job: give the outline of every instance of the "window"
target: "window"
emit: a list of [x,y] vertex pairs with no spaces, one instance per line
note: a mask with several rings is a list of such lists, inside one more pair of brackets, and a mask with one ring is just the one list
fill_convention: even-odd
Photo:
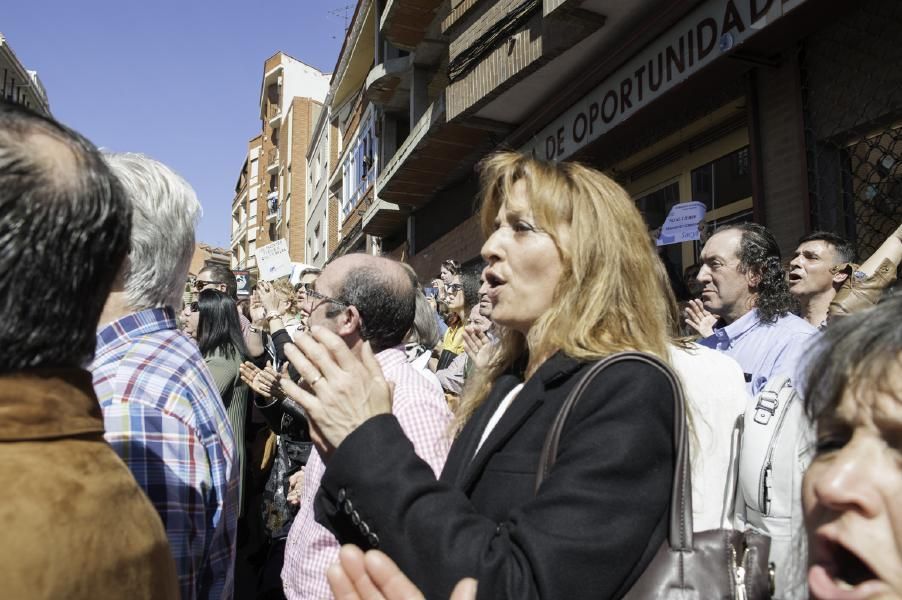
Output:
[[704,202],[709,211],[718,209],[748,197],[752,196],[752,184],[749,157],[749,146],[741,148],[693,170],[691,174],[693,200]]
[[372,109],[368,109],[364,116],[357,134],[350,143],[342,165],[343,185],[341,203],[341,221],[343,222],[365,194],[375,182],[376,174],[376,157],[375,148],[377,139],[375,133],[375,115]]
[[256,178],[259,172],[258,159],[254,158],[251,162],[251,166],[250,175],[251,178]]
[[[751,220],[753,208],[752,193],[752,179],[748,132],[747,128],[739,127],[704,145],[685,145],[685,140],[705,130],[694,124],[689,124],[684,131],[677,132],[613,167],[624,187],[634,198],[650,229],[660,228],[672,206],[678,202],[698,201],[704,203],[707,209],[705,220],[707,231],[726,223]],[[698,260],[701,244],[697,241],[663,246],[662,258],[674,269],[684,269]]]
[[[679,188],[679,182],[673,182],[636,200],[636,205],[642,213],[650,230],[656,229],[662,226],[671,208],[680,201]],[[676,244],[662,247],[665,256],[664,260],[676,265],[680,265],[682,261],[680,245]]]

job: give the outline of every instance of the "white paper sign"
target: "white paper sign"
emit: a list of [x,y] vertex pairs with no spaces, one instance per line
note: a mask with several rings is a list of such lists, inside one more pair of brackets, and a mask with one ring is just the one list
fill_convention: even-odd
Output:
[[255,255],[256,257],[261,279],[267,281],[271,281],[280,277],[292,275],[292,265],[289,254],[287,244],[284,239],[278,241],[268,244],[257,249]]
[[658,246],[680,243],[700,239],[699,225],[703,223],[706,213],[706,207],[702,202],[691,201],[676,204],[672,207],[661,229],[660,235],[656,242]]

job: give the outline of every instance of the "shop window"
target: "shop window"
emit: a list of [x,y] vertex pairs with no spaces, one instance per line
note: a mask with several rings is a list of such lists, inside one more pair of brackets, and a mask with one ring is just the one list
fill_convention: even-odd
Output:
[[[712,141],[706,136],[705,143],[690,144],[685,140],[700,139],[703,129],[694,124],[689,124],[685,128],[613,166],[611,171],[635,200],[651,231],[662,226],[671,208],[678,202],[698,201],[706,205],[705,228],[708,233],[718,226],[736,222],[751,221],[753,216],[752,177],[748,133],[745,127],[736,127]],[[660,247],[660,254],[672,277],[697,262],[702,244],[697,241]],[[738,109],[728,106],[722,112],[725,116]]]
[[[650,231],[654,231],[662,226],[671,208],[680,201],[679,182],[675,181],[637,199],[636,204],[643,216]],[[659,247],[659,255],[670,273],[671,269],[682,270],[682,250],[680,244],[672,244]]]
[[691,174],[692,190],[692,199],[704,203],[708,211],[719,209],[752,196],[752,184],[749,160],[749,146],[739,149],[693,170]]

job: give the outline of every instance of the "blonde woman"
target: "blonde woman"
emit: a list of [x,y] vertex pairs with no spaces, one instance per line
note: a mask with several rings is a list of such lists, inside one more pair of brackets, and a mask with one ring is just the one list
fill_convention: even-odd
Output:
[[319,449],[328,464],[315,508],[320,520],[342,542],[385,551],[429,598],[447,598],[460,578],[477,578],[479,598],[611,598],[621,596],[641,574],[665,538],[673,471],[673,397],[662,373],[636,360],[617,364],[592,381],[565,425],[555,465],[536,491],[536,473],[543,441],[564,399],[594,361],[624,350],[639,350],[667,359],[667,309],[655,277],[655,260],[641,216],[625,192],[605,175],[573,163],[550,164],[510,152],[492,155],[481,164],[482,225],[487,238],[482,250],[493,320],[503,328],[499,350],[465,390],[459,431],[439,480],[416,455],[390,411],[390,392],[370,354],[360,363],[342,349],[341,341],[319,329],[298,338],[299,349],[288,347],[285,352],[311,386],[303,390],[283,378],[287,393],[305,406],[317,433]]

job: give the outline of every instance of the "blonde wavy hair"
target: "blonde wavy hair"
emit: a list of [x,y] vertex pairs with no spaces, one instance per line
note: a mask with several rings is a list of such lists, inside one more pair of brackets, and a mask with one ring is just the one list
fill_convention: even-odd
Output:
[[[501,331],[499,345],[485,368],[475,371],[466,387],[454,422],[457,433],[487,396],[495,380],[509,370],[525,367],[525,376],[530,376],[543,361],[558,351],[580,360],[596,360],[617,352],[629,350],[648,352],[668,361],[668,307],[662,295],[655,269],[657,258],[649,244],[646,224],[627,193],[610,178],[593,169],[574,162],[555,163],[543,162],[519,153],[505,151],[490,155],[479,164],[482,233],[488,238],[495,230],[494,220],[516,182],[523,181],[536,225],[548,233],[556,246],[562,262],[562,273],[555,289],[551,305],[537,320],[526,335],[510,330]],[[561,226],[569,226],[568,241],[564,245],[560,236]]]

